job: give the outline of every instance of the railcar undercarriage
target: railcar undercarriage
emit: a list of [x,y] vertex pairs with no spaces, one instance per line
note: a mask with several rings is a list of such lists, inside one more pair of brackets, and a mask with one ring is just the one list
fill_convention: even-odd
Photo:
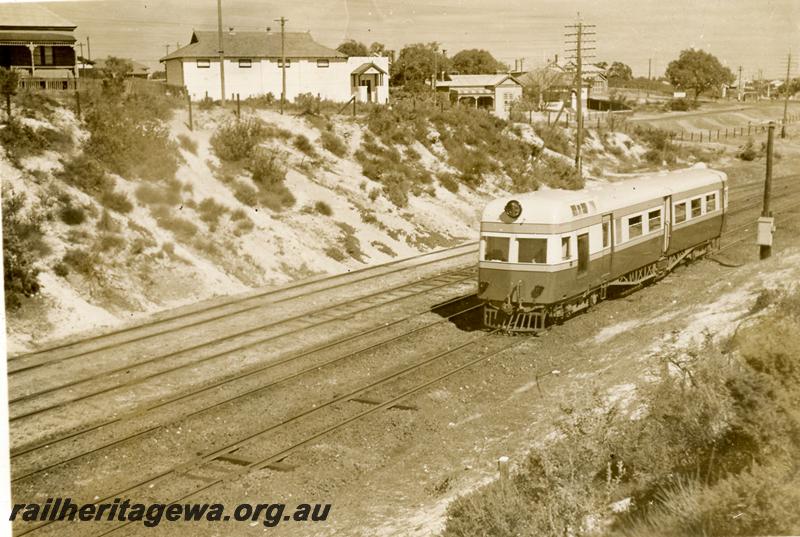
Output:
[[515,301],[513,297],[522,295],[517,288],[511,290],[505,302],[499,304],[485,303],[484,308],[484,325],[491,328],[517,333],[533,333],[540,332],[553,323],[560,323],[570,317],[595,305],[598,301],[606,299],[610,290],[617,296],[624,296],[664,277],[678,265],[684,262],[695,261],[718,247],[718,238],[661,258],[655,262],[644,266],[593,288],[587,289],[584,293],[554,304],[526,304],[519,301]]

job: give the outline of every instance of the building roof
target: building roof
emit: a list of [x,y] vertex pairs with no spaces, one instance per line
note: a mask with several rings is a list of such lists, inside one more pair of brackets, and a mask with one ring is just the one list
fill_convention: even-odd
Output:
[[[119,58],[130,63],[132,67],[131,74],[147,74],[150,68],[141,63],[135,61],[128,58]],[[91,68],[97,69],[101,69],[105,67],[105,64],[109,57],[105,58],[100,58],[93,61]]]
[[0,30],[0,42],[4,44],[9,44],[46,43],[50,44],[57,43],[66,43],[71,44],[76,41],[75,37],[71,34],[50,32],[24,31],[4,31]]
[[510,79],[515,85],[522,85],[514,77],[508,74],[480,74],[476,75],[448,75],[449,80],[437,82],[437,87],[495,87],[500,85]]
[[[240,58],[281,58],[281,33],[259,32],[241,32],[235,31],[223,33],[223,48],[225,57]],[[348,58],[345,54],[315,42],[310,34],[305,32],[285,32],[285,54],[287,58]],[[164,57],[159,61],[184,58],[213,58],[219,56],[218,33],[211,31],[194,31],[189,45],[176,50]]]
[[519,218],[514,220],[514,224],[559,224],[586,217],[586,213],[576,215],[572,212],[571,205],[586,203],[589,209],[588,214],[606,214],[625,207],[653,200],[661,200],[666,196],[705,187],[712,190],[727,178],[724,173],[698,166],[688,169],[640,177],[617,182],[592,185],[580,190],[562,190],[558,189],[544,190],[513,196],[498,198],[487,205],[483,213],[482,222],[504,222],[504,207],[513,198],[522,205],[522,212]]
[[387,72],[379,66],[371,62],[367,62],[354,69],[351,74],[361,75],[367,73],[371,69],[375,69],[378,73],[387,74]]
[[74,30],[77,25],[55,13],[46,7],[33,3],[0,3],[0,30],[28,30],[32,29],[43,30]]

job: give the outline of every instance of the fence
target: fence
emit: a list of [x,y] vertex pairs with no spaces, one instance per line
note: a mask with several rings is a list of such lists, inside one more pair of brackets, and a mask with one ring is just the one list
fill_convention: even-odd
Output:
[[[699,143],[722,142],[726,140],[748,137],[752,135],[767,132],[769,122],[762,122],[756,123],[750,122],[745,126],[714,129],[682,130],[678,131],[662,128],[625,122],[621,126],[621,131],[627,133],[633,132],[637,129],[656,130],[667,132],[672,139],[678,141],[697,142]],[[786,125],[800,121],[800,114],[791,114],[787,116]],[[782,119],[775,122],[779,125],[783,123]]]
[[65,91],[74,90],[76,86],[76,79],[72,77],[66,78],[24,77],[19,79],[19,88],[25,90]]

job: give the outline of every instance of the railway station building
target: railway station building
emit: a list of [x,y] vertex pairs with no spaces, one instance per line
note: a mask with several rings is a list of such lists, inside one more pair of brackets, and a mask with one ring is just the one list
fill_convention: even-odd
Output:
[[[286,61],[286,99],[293,100],[298,95],[307,93],[337,102],[345,102],[354,97],[360,102],[387,103],[389,95],[389,58],[379,56],[351,57],[316,42],[308,32],[286,32],[284,50]],[[282,91],[282,40],[280,32],[262,31],[239,32],[232,29],[223,34],[225,97],[237,94],[242,98],[262,96],[270,93],[279,99]],[[166,67],[167,86],[185,87],[193,99],[201,99],[207,96],[218,101],[221,97],[219,39],[218,33],[211,31],[194,31],[189,44],[161,58]]]

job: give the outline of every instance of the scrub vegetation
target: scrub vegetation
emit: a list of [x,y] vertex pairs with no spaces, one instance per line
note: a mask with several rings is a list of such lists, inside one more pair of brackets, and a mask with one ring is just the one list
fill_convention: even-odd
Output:
[[800,528],[800,472],[800,327],[800,292],[765,294],[757,303],[760,314],[746,319],[733,337],[722,346],[708,342],[686,353],[666,353],[660,356],[659,379],[638,390],[637,409],[631,413],[597,396],[583,402],[563,404],[555,440],[531,451],[519,472],[507,482],[495,482],[454,501],[448,511],[444,536],[584,535],[599,531],[604,534],[633,536],[795,534]]

